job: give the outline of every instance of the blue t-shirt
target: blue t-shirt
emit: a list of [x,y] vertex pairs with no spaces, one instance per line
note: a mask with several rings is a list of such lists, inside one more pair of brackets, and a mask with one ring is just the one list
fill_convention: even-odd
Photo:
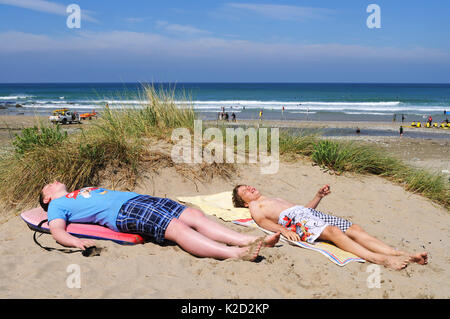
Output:
[[63,219],[67,222],[82,223],[91,223],[105,226],[117,232],[116,220],[120,209],[125,202],[139,195],[133,192],[114,191],[102,188],[86,187],[68,194],[62,197],[52,200],[49,205],[47,213],[49,222],[54,219]]

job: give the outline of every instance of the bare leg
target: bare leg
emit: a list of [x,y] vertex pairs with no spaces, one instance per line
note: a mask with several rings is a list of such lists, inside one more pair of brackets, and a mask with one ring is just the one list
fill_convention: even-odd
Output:
[[219,243],[203,235],[177,219],[173,219],[168,226],[165,233],[165,238],[178,244],[181,248],[194,255],[200,257],[209,257],[217,259],[240,258],[245,258],[247,260],[253,260],[257,257],[262,245],[262,240],[250,246],[243,247],[227,246],[221,243]]
[[373,252],[364,247],[352,239],[341,231],[338,227],[332,226],[327,226],[319,237],[321,239],[328,240],[332,242],[342,249],[349,252],[353,253],[358,256],[364,259],[376,264],[380,264],[393,269],[399,270],[405,268],[409,261],[409,257],[401,256],[395,256],[382,254]]
[[[215,222],[206,217],[200,210],[188,207],[182,213],[179,218],[180,221],[212,240],[235,246],[246,246],[254,242],[257,238],[257,237],[244,234],[234,231]],[[280,235],[279,233],[265,237],[264,242],[265,246],[273,247],[279,239]]]
[[402,254],[394,248],[391,247],[374,237],[365,232],[360,226],[354,224],[344,233],[358,243],[368,249],[374,252],[387,255],[398,256]]
[[416,262],[420,264],[426,264],[428,256],[426,252],[415,254],[411,254],[403,251],[397,250],[384,243],[380,240],[370,235],[363,230],[360,226],[354,224],[344,233],[352,239],[357,242],[364,247],[376,253],[395,256],[410,256],[412,261]]

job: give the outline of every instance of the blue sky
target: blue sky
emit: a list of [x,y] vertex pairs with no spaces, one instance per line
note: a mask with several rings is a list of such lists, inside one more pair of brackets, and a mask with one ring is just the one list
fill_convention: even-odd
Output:
[[[421,82],[450,83],[450,1],[391,0],[356,0],[236,1],[193,0],[175,1],[136,0],[120,1],[94,0],[0,0],[0,82],[126,82],[130,81],[179,82]],[[80,29],[71,29],[66,26],[66,8],[71,3],[79,4],[82,14]],[[369,29],[366,24],[368,4],[378,4],[381,9],[381,29]]]

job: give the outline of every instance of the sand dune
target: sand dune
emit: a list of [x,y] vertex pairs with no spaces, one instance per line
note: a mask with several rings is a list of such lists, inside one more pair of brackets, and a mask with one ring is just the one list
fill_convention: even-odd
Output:
[[[70,254],[44,251],[33,242],[32,232],[19,217],[15,217],[0,225],[0,267],[1,271],[0,298],[286,298],[450,298],[450,288],[446,283],[450,282],[449,215],[447,210],[420,196],[407,192],[401,187],[378,177],[346,174],[341,176],[331,175],[305,161],[289,164],[281,164],[277,175],[261,175],[258,166],[240,166],[240,174],[227,181],[217,177],[208,183],[193,182],[182,177],[172,168],[161,169],[157,174],[150,174],[139,183],[136,191],[158,196],[174,197],[183,195],[208,194],[229,190],[237,183],[247,183],[259,188],[263,193],[283,197],[303,205],[312,198],[319,187],[326,183],[331,185],[332,193],[321,202],[317,209],[350,219],[392,246],[409,251],[429,251],[430,259],[428,266],[410,264],[405,270],[395,271],[380,266],[381,288],[368,288],[367,278],[371,273],[367,272],[369,264],[351,263],[344,267],[336,266],[319,253],[284,244],[278,247],[263,249],[258,262],[218,261],[211,259],[194,257],[173,245],[160,246],[153,243],[135,246],[122,246],[108,241],[97,241],[98,246],[106,248],[100,256],[85,258],[80,253]],[[67,282],[71,275],[69,265],[79,265],[81,277],[81,288],[69,288]],[[226,223],[214,217],[209,217],[237,231],[261,235],[261,231]],[[57,248],[50,235],[42,235],[39,239],[42,243]]]

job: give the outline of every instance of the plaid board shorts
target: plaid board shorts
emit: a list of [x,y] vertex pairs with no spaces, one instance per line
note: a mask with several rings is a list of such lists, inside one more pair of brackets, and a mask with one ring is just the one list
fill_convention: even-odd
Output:
[[156,241],[160,243],[164,241],[165,232],[172,219],[179,217],[186,207],[171,199],[154,197],[147,195],[140,195],[133,198],[124,203],[119,212],[116,222],[117,227],[120,232],[141,234],[141,235],[153,237]]

